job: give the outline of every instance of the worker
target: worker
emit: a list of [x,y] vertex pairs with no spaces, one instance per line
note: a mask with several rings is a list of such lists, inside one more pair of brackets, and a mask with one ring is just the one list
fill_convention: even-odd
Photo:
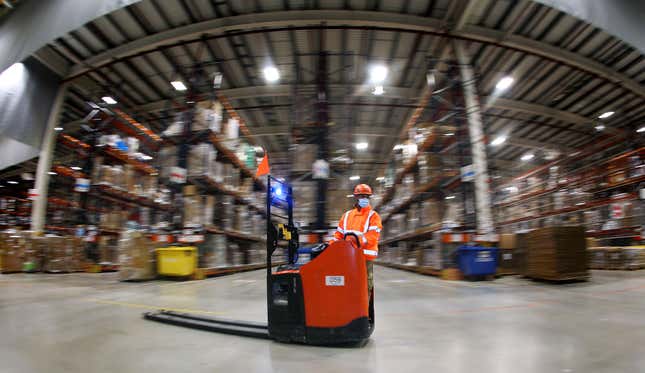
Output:
[[340,219],[332,241],[338,240],[342,240],[346,233],[353,233],[357,235],[366,260],[367,275],[368,281],[368,293],[371,298],[373,287],[373,260],[378,256],[378,242],[382,226],[381,219],[378,213],[371,208],[369,200],[373,193],[371,187],[366,184],[359,184],[354,189],[353,194],[355,203],[353,209],[346,212],[342,215]]

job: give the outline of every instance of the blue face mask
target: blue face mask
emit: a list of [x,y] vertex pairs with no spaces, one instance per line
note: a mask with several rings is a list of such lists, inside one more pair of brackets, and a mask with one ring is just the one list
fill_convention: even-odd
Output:
[[368,206],[369,204],[369,199],[367,198],[361,198],[359,199],[358,200],[358,206],[362,208],[364,208]]

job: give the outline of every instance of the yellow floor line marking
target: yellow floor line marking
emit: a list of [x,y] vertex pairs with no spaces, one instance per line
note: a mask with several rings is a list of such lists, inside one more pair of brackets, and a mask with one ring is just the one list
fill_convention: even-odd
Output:
[[133,308],[150,309],[164,310],[176,312],[189,313],[200,314],[219,315],[223,315],[226,313],[221,312],[202,310],[179,308],[150,305],[134,303],[126,302],[95,299],[90,298],[89,301],[101,304],[115,305]]

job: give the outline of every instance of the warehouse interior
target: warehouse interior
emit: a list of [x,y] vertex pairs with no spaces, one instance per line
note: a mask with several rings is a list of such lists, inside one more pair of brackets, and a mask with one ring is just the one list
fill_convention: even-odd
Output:
[[0,5],[0,77],[0,358],[3,372],[159,371],[366,371],[412,370],[424,366],[448,372],[481,371],[642,372],[645,304],[645,30],[645,5],[630,0],[575,2],[560,0],[73,0],[58,1],[5,0]]

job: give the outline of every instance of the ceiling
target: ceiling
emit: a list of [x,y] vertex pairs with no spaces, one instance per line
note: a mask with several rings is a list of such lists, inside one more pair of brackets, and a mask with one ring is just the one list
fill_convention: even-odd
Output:
[[[304,0],[144,0],[97,19],[44,47],[34,55],[50,66],[59,65],[70,71],[66,77],[71,84],[60,121],[66,132],[75,132],[81,119],[89,112],[88,101],[99,102],[101,96],[112,95],[126,111],[157,132],[166,128],[175,106],[187,100],[168,83],[173,80],[193,81],[221,73],[223,77],[221,91],[244,120],[257,142],[267,148],[277,166],[287,161],[292,129],[310,126],[316,122],[316,92],[321,50],[326,52],[329,113],[329,139],[332,156],[344,150],[355,160],[349,171],[369,181],[378,176],[389,159],[392,147],[400,142],[399,135],[428,89],[426,75],[429,65],[442,69],[433,94],[419,121],[439,122],[455,105],[447,94],[438,92],[450,82],[443,62],[454,61],[452,43],[463,43],[472,59],[484,120],[484,130],[489,139],[504,135],[509,139],[502,146],[488,146],[489,165],[496,171],[510,173],[545,162],[544,156],[571,153],[604,135],[622,136],[626,143],[643,141],[634,131],[645,124],[645,59],[637,50],[599,29],[569,15],[532,1],[369,0],[308,1]],[[373,96],[368,82],[370,66],[381,63],[389,67],[383,95]],[[263,80],[262,68],[273,64],[280,72],[280,81],[270,85]],[[504,76],[512,76],[516,83],[496,98],[495,85]],[[370,143],[366,151],[355,151],[351,144],[361,141]],[[537,154],[529,163],[518,160],[527,151]],[[444,121],[448,124],[463,117],[463,106],[453,118]],[[596,118],[605,111],[617,112],[603,121]],[[601,123],[606,127],[602,132],[594,128]]]

